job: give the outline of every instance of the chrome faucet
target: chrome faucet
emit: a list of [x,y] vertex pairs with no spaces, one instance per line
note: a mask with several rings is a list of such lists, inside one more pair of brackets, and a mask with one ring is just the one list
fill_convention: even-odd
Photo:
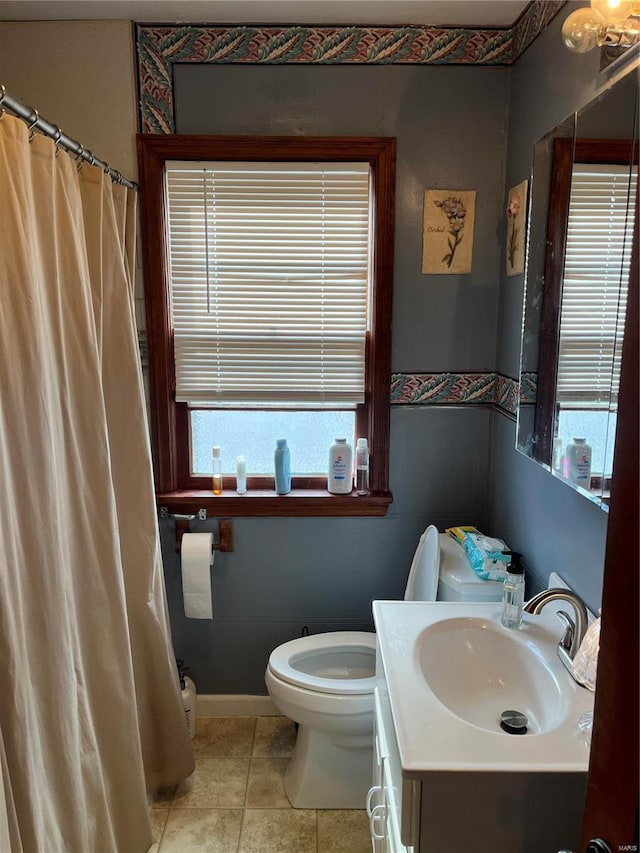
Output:
[[588,625],[588,614],[584,603],[575,593],[570,590],[562,588],[549,588],[532,597],[524,606],[523,610],[533,615],[539,615],[545,605],[552,601],[566,601],[573,605],[575,621],[563,610],[558,611],[557,615],[566,625],[565,631],[558,645],[557,649],[559,658],[572,676],[576,680],[572,670],[572,663],[584,638]]

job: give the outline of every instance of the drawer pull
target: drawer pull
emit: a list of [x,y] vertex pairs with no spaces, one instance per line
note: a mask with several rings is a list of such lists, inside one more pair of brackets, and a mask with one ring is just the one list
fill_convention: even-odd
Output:
[[[385,840],[386,836],[386,808],[385,804],[379,804],[373,808],[370,818],[370,831],[372,839],[379,841]],[[376,831],[376,821],[382,821],[382,834]]]
[[382,787],[378,785],[374,786],[368,791],[366,799],[366,812],[368,817],[371,818],[372,812],[372,806],[373,798],[382,791]]

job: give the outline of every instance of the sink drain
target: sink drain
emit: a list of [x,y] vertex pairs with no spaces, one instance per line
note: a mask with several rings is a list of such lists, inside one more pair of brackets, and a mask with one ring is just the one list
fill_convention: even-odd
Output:
[[500,725],[503,730],[510,734],[522,735],[527,733],[528,720],[525,714],[515,710],[507,710],[502,713],[500,719]]

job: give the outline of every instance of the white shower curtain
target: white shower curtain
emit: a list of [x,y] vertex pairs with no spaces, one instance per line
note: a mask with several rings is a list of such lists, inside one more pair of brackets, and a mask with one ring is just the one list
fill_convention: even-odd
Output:
[[37,135],[30,144],[24,122],[5,116],[0,126],[0,849],[41,853],[144,853],[151,843],[146,792],[189,776],[194,768],[171,647],[156,520],[149,445],[134,317],[132,291],[135,195],[107,178],[98,167],[81,166],[64,152],[56,156],[53,141]]

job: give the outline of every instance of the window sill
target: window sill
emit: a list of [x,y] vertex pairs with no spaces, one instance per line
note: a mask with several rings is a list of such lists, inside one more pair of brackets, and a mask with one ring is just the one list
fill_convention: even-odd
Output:
[[348,495],[333,495],[324,490],[295,489],[286,495],[276,495],[273,491],[261,490],[252,490],[242,495],[227,490],[215,497],[210,491],[184,490],[156,494],[157,507],[166,507],[170,513],[197,513],[200,508],[206,509],[208,517],[332,517],[385,516],[392,499],[391,493],[373,494],[360,496],[353,492]]

